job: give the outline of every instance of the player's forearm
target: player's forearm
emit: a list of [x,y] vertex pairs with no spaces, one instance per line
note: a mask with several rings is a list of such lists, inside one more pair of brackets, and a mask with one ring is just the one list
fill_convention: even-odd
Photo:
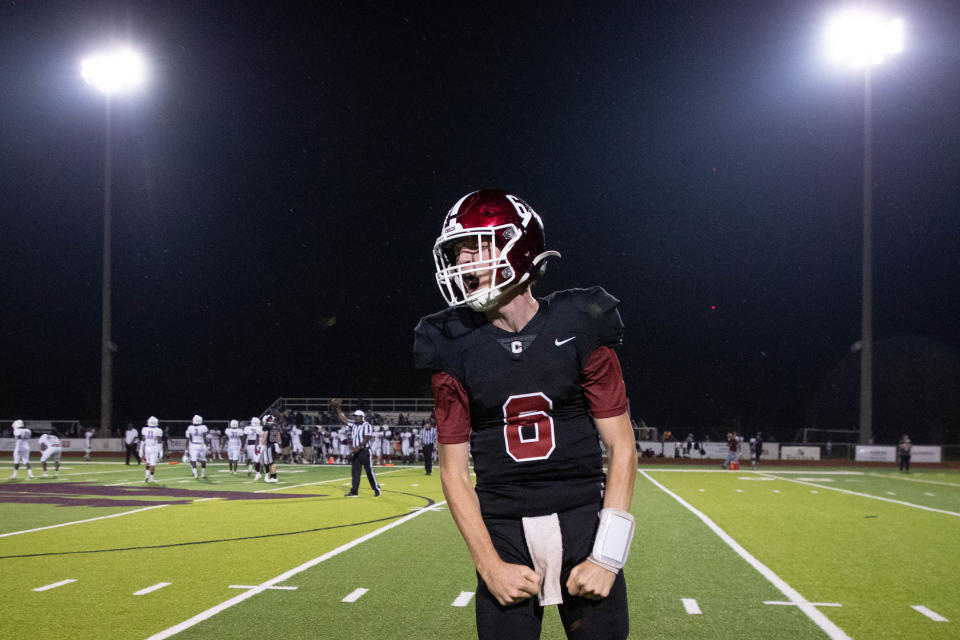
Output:
[[608,425],[603,431],[607,436],[604,443],[607,449],[608,461],[607,479],[604,495],[604,508],[613,508],[625,511],[630,510],[637,471],[637,460],[636,449],[629,420],[625,414],[608,420],[618,422]]
[[487,567],[500,559],[482,519],[479,502],[468,473],[451,472],[442,465],[443,458],[441,455],[441,479],[443,491],[453,518],[468,548],[478,572],[484,574]]

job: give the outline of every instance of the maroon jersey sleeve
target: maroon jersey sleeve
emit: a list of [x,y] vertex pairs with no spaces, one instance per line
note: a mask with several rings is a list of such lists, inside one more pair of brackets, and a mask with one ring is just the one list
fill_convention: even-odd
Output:
[[467,394],[462,385],[451,374],[444,372],[435,372],[432,376],[432,385],[437,423],[438,435],[437,441],[442,444],[456,444],[468,442],[471,428],[469,402]]
[[595,418],[606,418],[618,416],[626,412],[626,395],[621,366],[614,350],[606,346],[599,346],[590,355],[584,367],[582,386],[592,413]]

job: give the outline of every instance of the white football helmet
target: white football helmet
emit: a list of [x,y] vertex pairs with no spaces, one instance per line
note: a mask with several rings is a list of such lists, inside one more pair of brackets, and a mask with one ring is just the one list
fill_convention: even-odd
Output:
[[198,415],[194,415],[192,419],[192,424],[195,425],[199,425],[203,423],[203,421],[202,417]]
[[238,420],[234,419],[232,420],[231,420],[229,424],[230,428],[238,428],[239,424]]
[[275,418],[272,414],[268,414],[268,415],[264,417],[263,421],[265,425],[271,425],[275,424],[276,420]]
[[12,427],[14,429],[24,428],[24,424],[23,420],[18,419],[13,422]]
[[147,422],[147,426],[152,427],[157,427],[159,423],[157,418],[153,416],[152,416],[148,418]]
[[261,427],[261,421],[259,417],[255,416],[251,418],[251,423],[250,421],[251,426],[260,427]]

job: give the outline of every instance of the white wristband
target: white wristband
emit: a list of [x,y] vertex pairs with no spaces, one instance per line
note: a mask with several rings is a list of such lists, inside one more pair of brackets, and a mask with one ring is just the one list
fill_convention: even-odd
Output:
[[592,552],[588,559],[597,564],[615,573],[622,569],[626,563],[635,528],[635,522],[633,516],[628,512],[616,509],[607,509],[600,510],[600,520]]

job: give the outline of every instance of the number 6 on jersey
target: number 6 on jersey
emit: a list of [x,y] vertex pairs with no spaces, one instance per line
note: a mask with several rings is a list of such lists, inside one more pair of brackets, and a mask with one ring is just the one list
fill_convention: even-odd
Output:
[[548,412],[552,409],[552,401],[542,393],[535,393],[510,396],[503,405],[504,421],[504,437],[507,453],[517,462],[549,459],[555,447],[554,422]]

